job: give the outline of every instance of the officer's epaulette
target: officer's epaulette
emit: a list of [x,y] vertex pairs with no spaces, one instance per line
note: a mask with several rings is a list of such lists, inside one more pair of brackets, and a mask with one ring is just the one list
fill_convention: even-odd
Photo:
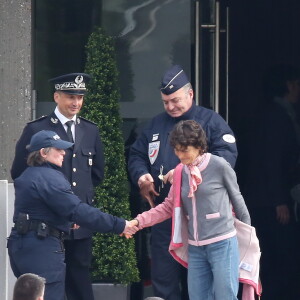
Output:
[[46,115],[43,116],[37,119],[27,122],[27,124],[33,123],[44,119],[48,116]]
[[92,121],[82,117],[83,116],[78,116],[79,119],[80,117],[80,119],[95,125],[98,125],[96,123]]

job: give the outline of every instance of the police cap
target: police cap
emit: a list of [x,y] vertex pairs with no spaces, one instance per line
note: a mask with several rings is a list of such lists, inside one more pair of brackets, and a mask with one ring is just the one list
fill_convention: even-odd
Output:
[[177,65],[175,65],[166,71],[162,78],[161,87],[160,89],[163,94],[169,95],[175,92],[181,88],[189,82],[188,78],[181,66]]
[[85,73],[69,73],[71,74],[67,74],[56,77],[49,80],[49,82],[53,83],[56,91],[61,91],[68,94],[77,95],[84,95],[87,89],[86,88],[86,83],[88,83],[91,78],[91,76]]
[[66,141],[62,140],[57,134],[56,132],[52,131],[45,130],[41,130],[33,135],[30,141],[30,144],[26,147],[29,152],[37,151],[43,148],[52,147],[54,147],[58,149],[65,149],[69,148],[74,145],[73,144],[73,143]]

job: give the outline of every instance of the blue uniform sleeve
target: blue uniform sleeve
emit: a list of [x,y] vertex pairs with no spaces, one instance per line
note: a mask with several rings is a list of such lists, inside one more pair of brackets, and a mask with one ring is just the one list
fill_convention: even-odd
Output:
[[141,176],[145,174],[150,173],[150,164],[148,156],[148,143],[146,135],[146,130],[145,130],[130,148],[128,163],[128,167],[129,173],[134,184],[137,184],[138,180]]
[[81,202],[76,208],[71,221],[82,226],[98,232],[104,233],[108,233],[110,232],[114,233],[119,234],[123,232],[125,227],[125,220],[121,218],[105,213],[98,209]]
[[63,175],[56,171],[56,176],[41,176],[37,186],[40,196],[49,208],[51,210],[56,214],[71,222],[74,222],[79,225],[87,228],[93,231],[104,233],[112,232],[117,234],[122,233],[125,227],[125,220],[109,214],[105,213],[100,210],[80,201],[80,200],[72,191],[70,185]]
[[222,117],[215,112],[211,121],[205,131],[207,135],[209,152],[213,154],[223,158],[230,163],[233,169],[234,168],[237,158],[238,153],[236,144],[234,136],[232,130]]

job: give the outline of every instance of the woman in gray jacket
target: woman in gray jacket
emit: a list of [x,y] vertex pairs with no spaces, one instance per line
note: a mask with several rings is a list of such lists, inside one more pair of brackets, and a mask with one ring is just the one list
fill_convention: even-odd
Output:
[[[188,287],[190,300],[237,300],[238,286],[239,254],[238,245],[234,223],[234,214],[242,222],[250,225],[250,216],[238,186],[235,172],[223,158],[207,153],[207,146],[205,133],[198,123],[191,120],[179,122],[174,128],[170,136],[170,142],[181,163],[175,170],[172,187],[168,196],[163,203],[152,209],[139,215],[132,221],[134,225],[138,225],[139,229],[157,224],[173,216],[173,224],[170,250],[176,249],[180,251],[170,251],[176,260],[187,266],[187,255],[188,257]],[[188,244],[188,255],[181,250],[185,239]]]

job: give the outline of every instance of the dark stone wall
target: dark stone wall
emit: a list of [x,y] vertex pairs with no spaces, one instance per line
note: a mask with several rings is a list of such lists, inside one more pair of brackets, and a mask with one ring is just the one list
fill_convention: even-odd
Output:
[[0,94],[1,92],[0,104],[0,180],[10,180],[10,168],[14,153],[15,144],[19,137],[24,126],[32,117],[32,96],[31,79],[32,75],[31,60],[32,42],[31,44],[32,20],[32,4],[30,0],[2,0],[0,3],[0,35],[1,39],[0,46]]

